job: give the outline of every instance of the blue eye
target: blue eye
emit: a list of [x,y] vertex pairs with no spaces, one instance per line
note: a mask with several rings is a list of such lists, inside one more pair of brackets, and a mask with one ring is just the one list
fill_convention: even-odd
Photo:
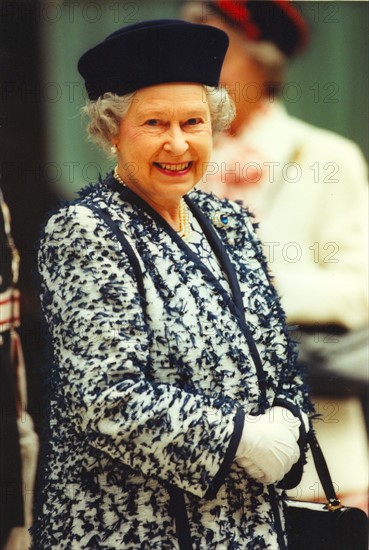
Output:
[[185,124],[191,126],[193,126],[201,123],[201,119],[197,117],[196,119],[195,117],[187,120]]
[[158,126],[160,122],[158,119],[150,119],[146,121],[146,124],[150,126]]

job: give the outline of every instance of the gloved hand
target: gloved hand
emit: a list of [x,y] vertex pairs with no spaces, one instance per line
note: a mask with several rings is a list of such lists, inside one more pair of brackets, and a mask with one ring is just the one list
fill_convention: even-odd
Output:
[[299,433],[300,420],[292,415],[285,407],[274,406],[267,413],[256,416],[246,415],[243,431],[236,455],[236,461],[242,467],[254,478],[264,483],[274,483],[281,480],[299,458],[300,450],[297,444]]

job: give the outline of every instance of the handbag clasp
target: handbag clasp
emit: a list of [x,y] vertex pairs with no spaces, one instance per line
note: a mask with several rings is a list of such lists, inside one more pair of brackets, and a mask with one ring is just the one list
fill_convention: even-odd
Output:
[[338,499],[330,499],[328,502],[328,507],[329,511],[335,511],[341,508],[342,508],[342,504],[340,500]]

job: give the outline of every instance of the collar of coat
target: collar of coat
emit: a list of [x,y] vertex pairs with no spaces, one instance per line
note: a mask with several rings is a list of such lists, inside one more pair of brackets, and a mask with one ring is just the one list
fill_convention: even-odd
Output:
[[[224,298],[231,312],[235,317],[246,337],[252,357],[258,373],[259,387],[262,395],[266,392],[265,379],[262,363],[255,343],[245,318],[245,308],[239,283],[240,273],[237,264],[245,249],[248,248],[248,258],[257,260],[267,274],[267,268],[260,244],[255,235],[253,226],[250,220],[251,214],[240,205],[214,196],[195,189],[188,194],[184,198],[203,231],[211,247],[228,279],[232,293],[231,297],[216,277],[177,233],[163,218],[142,199],[130,189],[117,182],[113,175],[109,174],[106,179],[97,186],[93,186],[81,192],[81,197],[98,203],[106,214],[106,196],[102,190],[110,191],[109,203],[116,203],[118,195],[122,204],[123,212],[130,218],[126,222],[132,227],[137,225],[135,233],[142,237],[141,241],[145,241],[146,236],[152,243],[161,242],[163,230],[183,253],[188,261],[195,265]],[[227,223],[218,224],[220,214]]]

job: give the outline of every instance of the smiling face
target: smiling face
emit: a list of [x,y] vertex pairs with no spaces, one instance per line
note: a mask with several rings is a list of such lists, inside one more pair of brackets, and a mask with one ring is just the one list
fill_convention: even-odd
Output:
[[140,89],[136,93],[132,103],[120,126],[118,135],[114,141],[118,150],[118,173],[127,185],[152,206],[174,206],[201,179],[211,154],[212,144],[212,133],[210,113],[204,89],[200,84],[170,83]]

